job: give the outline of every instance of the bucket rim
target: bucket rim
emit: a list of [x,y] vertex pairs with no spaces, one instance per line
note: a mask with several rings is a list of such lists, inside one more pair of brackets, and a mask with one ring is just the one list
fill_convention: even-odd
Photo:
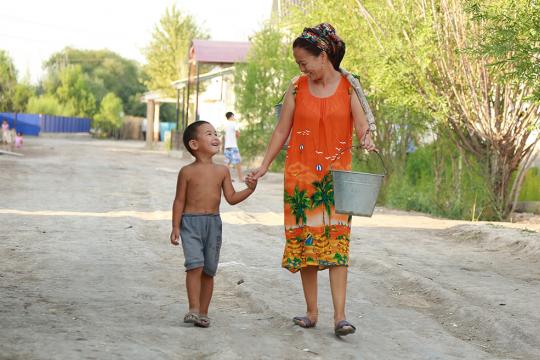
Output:
[[345,170],[331,169],[332,172],[338,172],[345,173],[358,174],[375,176],[384,177],[387,175],[385,174],[371,173],[354,171],[350,170]]

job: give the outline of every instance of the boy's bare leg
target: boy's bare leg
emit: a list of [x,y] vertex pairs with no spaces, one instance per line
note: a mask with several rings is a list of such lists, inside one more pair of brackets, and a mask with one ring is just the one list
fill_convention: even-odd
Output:
[[212,297],[214,284],[214,277],[210,276],[203,272],[202,272],[201,276],[200,299],[200,307],[199,311],[200,315],[207,316],[208,312],[209,305]]
[[317,281],[318,271],[317,267],[313,266],[309,266],[300,270],[301,274],[302,283],[307,307],[307,316],[311,321],[316,323],[318,318],[318,307],[317,302],[318,290]]
[[198,314],[200,310],[200,304],[201,282],[201,277],[203,268],[201,267],[194,269],[186,271],[186,285],[188,297],[189,307],[189,312],[192,312]]
[[237,170],[238,178],[240,182],[243,182],[243,176],[242,172],[241,163],[236,164],[235,166]]

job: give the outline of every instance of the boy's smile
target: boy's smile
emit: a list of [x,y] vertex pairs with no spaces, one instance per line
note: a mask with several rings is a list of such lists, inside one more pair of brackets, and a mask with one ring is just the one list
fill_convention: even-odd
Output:
[[202,124],[198,129],[198,133],[197,140],[199,147],[199,151],[203,151],[209,153],[213,155],[218,153],[220,149],[220,145],[221,143],[217,133],[214,127],[210,124]]

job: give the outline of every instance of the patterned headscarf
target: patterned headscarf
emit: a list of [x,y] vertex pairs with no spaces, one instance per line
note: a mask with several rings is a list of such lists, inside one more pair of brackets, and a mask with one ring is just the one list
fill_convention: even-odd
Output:
[[335,54],[338,47],[343,43],[340,37],[336,33],[335,29],[331,24],[327,23],[322,23],[314,27],[308,28],[304,28],[303,32],[299,37],[306,40],[321,50],[326,52],[328,54]]

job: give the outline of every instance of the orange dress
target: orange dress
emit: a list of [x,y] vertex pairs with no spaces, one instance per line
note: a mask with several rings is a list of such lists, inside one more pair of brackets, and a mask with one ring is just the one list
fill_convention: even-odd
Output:
[[333,188],[330,164],[334,169],[351,170],[351,151],[347,150],[337,158],[341,151],[350,147],[352,143],[353,123],[350,102],[351,87],[346,78],[342,77],[334,94],[328,97],[321,98],[313,96],[309,89],[307,76],[302,76],[297,80],[292,130],[287,152],[285,168],[284,203],[286,245],[281,265],[293,273],[307,266],[317,266],[320,270],[337,265],[348,266],[351,215],[335,214]]

